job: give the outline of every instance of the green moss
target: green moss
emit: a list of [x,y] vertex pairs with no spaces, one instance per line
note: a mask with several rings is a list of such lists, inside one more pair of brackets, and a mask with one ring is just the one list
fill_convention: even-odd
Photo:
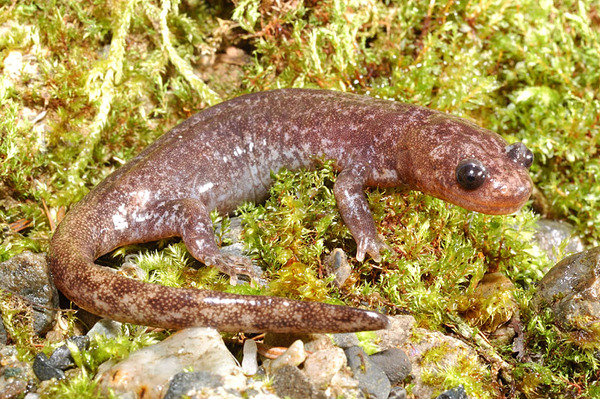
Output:
[[278,295],[293,296],[305,299],[324,300],[328,298],[327,286],[322,277],[322,256],[337,246],[348,249],[355,245],[336,208],[332,190],[335,174],[332,162],[326,162],[323,167],[315,171],[305,171],[296,174],[286,170],[274,175],[274,183],[270,191],[270,196],[265,204],[247,204],[240,208],[241,215],[245,228],[244,239],[251,255],[265,265],[272,278],[270,285],[271,293]]
[[26,302],[18,297],[11,294],[0,288],[0,315],[3,328],[6,333],[7,341],[16,346],[19,359],[23,361],[31,361],[36,352],[35,345],[38,341],[33,328],[33,317],[30,304]]
[[47,387],[43,390],[43,394],[45,397],[56,398],[71,398],[75,397],[85,399],[91,399],[116,398],[115,394],[103,395],[98,389],[98,382],[94,381],[92,376],[87,373],[82,372],[71,378],[66,381],[60,382],[56,382],[52,385]]
[[378,345],[379,341],[379,337],[376,332],[370,331],[363,332],[357,332],[356,335],[359,341],[359,346],[369,355],[376,353],[381,351],[381,349]]
[[[480,398],[493,398],[498,396],[497,387],[492,382],[490,370],[475,359],[474,355],[462,352],[443,344],[426,351],[423,355],[420,362],[421,372],[421,379],[424,383],[436,388],[436,394],[439,395],[444,391],[462,385],[465,389],[468,395]],[[456,358],[451,362],[447,361],[449,357]]]
[[[527,349],[525,361],[517,364],[513,370],[515,381],[518,381],[519,390],[528,398],[547,397],[561,397],[571,395],[575,396],[583,392],[590,392],[588,397],[595,397],[591,392],[598,392],[598,371],[600,367],[596,353],[597,348],[582,347],[581,343],[573,335],[561,330],[555,325],[553,314],[547,309],[537,314],[532,307],[522,307],[523,316],[527,320],[526,329]],[[545,359],[543,363],[533,360],[538,357]],[[527,298],[519,298],[524,302]]]
[[[95,335],[91,341],[89,348],[80,352],[74,344],[69,347],[78,368],[74,373],[70,373],[69,378],[61,381],[56,381],[52,384],[45,386],[40,394],[44,397],[61,398],[87,398],[91,399],[107,397],[98,390],[98,382],[93,379],[99,366],[109,359],[117,362],[128,357],[130,353],[134,352],[144,347],[155,344],[165,338],[165,334],[150,333],[146,332],[146,328],[128,325],[124,325],[121,335],[108,338],[102,335]],[[107,396],[112,398],[116,397],[110,392]]]

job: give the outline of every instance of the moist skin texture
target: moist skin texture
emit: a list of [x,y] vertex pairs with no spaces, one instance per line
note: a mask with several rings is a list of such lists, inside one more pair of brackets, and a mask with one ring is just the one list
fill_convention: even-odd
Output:
[[[297,169],[315,167],[317,159],[333,159],[340,173],[334,186],[334,193],[342,216],[358,245],[356,257],[362,262],[367,254],[377,261],[385,244],[380,241],[363,191],[366,186],[387,187],[405,185],[474,211],[492,214],[505,214],[517,211],[530,196],[532,185],[527,169],[531,162],[531,152],[519,143],[510,146],[498,135],[461,118],[418,106],[325,90],[285,89],[245,95],[204,110],[175,127],[102,182],[69,211],[52,238],[49,259],[56,286],[77,305],[100,316],[136,324],[169,328],[208,326],[231,332],[341,332],[382,329],[388,326],[387,317],[376,312],[347,307],[261,296],[243,296],[205,290],[173,288],[132,280],[94,263],[95,259],[122,245],[152,241],[172,236],[180,236],[193,256],[204,264],[214,266],[234,279],[239,274],[251,274],[249,260],[221,254],[216,244],[209,213],[214,209],[227,214],[243,201],[264,201],[271,183],[270,172],[282,168]],[[456,168],[460,161],[473,158],[485,166],[485,182],[476,189],[464,189],[457,183]]]

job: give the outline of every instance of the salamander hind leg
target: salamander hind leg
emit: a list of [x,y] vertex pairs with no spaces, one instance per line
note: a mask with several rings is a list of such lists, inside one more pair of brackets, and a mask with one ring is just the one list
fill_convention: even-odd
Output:
[[208,266],[214,266],[220,271],[230,276],[232,284],[237,284],[238,275],[245,275],[256,281],[258,277],[252,266],[251,260],[245,257],[222,253],[216,243],[213,226],[209,213],[206,207],[200,200],[194,199],[186,199],[175,201],[169,204],[177,217],[176,229],[175,234],[181,237],[189,252],[194,258]]

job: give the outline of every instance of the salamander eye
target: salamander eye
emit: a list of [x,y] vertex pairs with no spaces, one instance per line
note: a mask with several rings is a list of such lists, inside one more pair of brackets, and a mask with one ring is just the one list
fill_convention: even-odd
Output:
[[467,190],[474,190],[480,187],[485,181],[487,176],[487,172],[485,167],[479,160],[472,158],[461,160],[456,169],[456,179],[460,186]]
[[518,142],[510,145],[506,147],[506,151],[509,158],[520,165],[528,169],[532,165],[533,161],[533,153],[522,143]]

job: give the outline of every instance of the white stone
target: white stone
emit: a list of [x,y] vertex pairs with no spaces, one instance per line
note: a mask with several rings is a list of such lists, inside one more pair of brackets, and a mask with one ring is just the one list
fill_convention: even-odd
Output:
[[245,375],[251,376],[256,374],[258,370],[257,351],[257,345],[255,341],[251,339],[246,339],[243,346],[243,350],[242,369]]
[[334,375],[336,375],[342,368],[346,366],[346,357],[342,348],[331,348],[315,352],[308,356],[304,363],[304,367],[303,370],[308,379],[318,387],[325,387],[330,383]]
[[216,330],[209,328],[187,328],[176,333],[158,344],[144,348],[131,354],[128,359],[122,361],[117,364],[104,364],[99,367],[97,381],[105,393],[108,388],[112,388],[117,396],[124,398],[134,398],[139,397],[143,394],[144,399],[160,398],[166,393],[171,379],[174,375],[184,370],[207,371],[220,376],[223,380],[224,387],[239,391],[243,391],[246,387],[246,378],[232,355],[225,346],[220,334]]
[[286,365],[297,366],[303,363],[306,358],[306,354],[302,340],[297,340],[281,355],[275,359],[271,361],[265,361],[263,365],[269,374],[271,374],[278,369]]

